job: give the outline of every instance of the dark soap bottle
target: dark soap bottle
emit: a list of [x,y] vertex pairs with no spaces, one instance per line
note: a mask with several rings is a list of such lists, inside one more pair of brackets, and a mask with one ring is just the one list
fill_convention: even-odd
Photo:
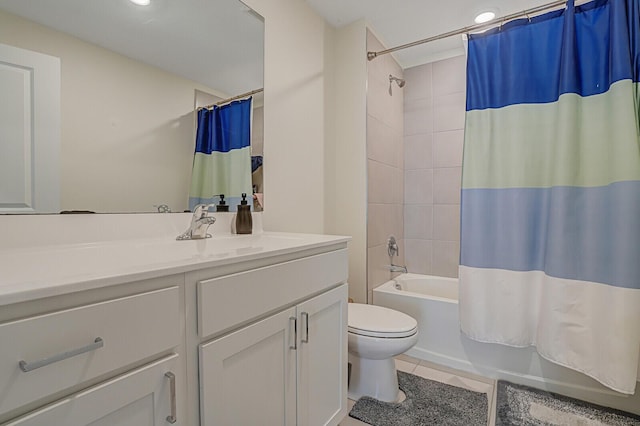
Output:
[[216,211],[219,212],[227,212],[229,211],[229,207],[224,200],[224,194],[220,194],[220,199],[219,204],[216,205]]
[[242,199],[241,204],[237,205],[236,224],[236,234],[252,234],[252,219],[250,207],[246,199],[246,193],[242,193]]

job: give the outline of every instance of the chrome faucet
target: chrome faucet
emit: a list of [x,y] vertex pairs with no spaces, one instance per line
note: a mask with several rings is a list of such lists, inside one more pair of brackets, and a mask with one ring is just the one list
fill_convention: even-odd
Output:
[[393,256],[399,255],[399,249],[396,240],[394,236],[390,236],[387,243],[388,255],[389,255],[390,263],[389,268],[391,272],[401,272],[408,273],[406,266],[394,265],[393,262]]
[[407,268],[406,266],[394,265],[392,262],[389,266],[391,272],[399,272],[408,273]]
[[210,238],[212,235],[207,233],[208,227],[216,221],[215,217],[210,215],[209,208],[215,207],[215,204],[199,204],[194,209],[194,210],[190,226],[185,232],[177,237],[176,240],[189,240]]

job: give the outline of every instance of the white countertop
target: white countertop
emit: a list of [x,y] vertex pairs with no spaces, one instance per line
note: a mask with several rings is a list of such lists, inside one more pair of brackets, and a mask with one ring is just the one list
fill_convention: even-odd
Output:
[[[101,287],[185,272],[268,257],[293,253],[297,251],[344,243],[350,241],[350,237],[310,234],[260,232],[248,235],[238,235],[221,232],[208,239],[188,241],[175,241],[176,232],[172,229],[155,238],[132,238],[117,240],[75,241],[61,244],[0,246],[0,306]],[[124,222],[121,215],[117,220]],[[65,230],[58,230],[62,236]],[[82,218],[95,221],[99,219]]]

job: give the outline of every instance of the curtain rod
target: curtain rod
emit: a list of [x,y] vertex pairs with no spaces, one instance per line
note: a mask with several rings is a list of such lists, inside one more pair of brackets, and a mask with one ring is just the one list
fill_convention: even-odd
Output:
[[489,22],[465,27],[413,42],[376,52],[372,51],[367,52],[367,59],[371,61],[379,56],[426,43],[454,36],[492,27],[492,26],[501,25],[510,20],[523,17],[529,17],[529,15],[555,8],[559,6],[564,6],[566,2],[565,0],[556,1],[526,10],[508,15],[498,19],[495,19]]
[[209,109],[215,107],[213,106],[217,106],[228,103],[235,100],[245,98],[258,93],[263,92],[264,88],[259,88],[261,89],[256,89],[249,92],[244,93],[215,103],[202,107],[198,107],[198,111],[202,109]]

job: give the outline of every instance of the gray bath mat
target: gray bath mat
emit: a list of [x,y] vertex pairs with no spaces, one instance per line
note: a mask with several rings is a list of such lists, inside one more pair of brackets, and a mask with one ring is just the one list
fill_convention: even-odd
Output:
[[505,425],[526,425],[535,426],[539,425],[586,426],[602,426],[607,425],[616,426],[629,425],[640,426],[640,416],[604,407],[556,394],[504,381],[498,381],[496,422],[496,426]]
[[375,426],[415,426],[419,425],[450,426],[478,426],[487,424],[488,403],[486,394],[472,391],[426,379],[404,372],[398,371],[399,388],[406,393],[406,399],[400,403],[387,403],[368,397],[362,397],[355,404],[349,414],[352,417]]

